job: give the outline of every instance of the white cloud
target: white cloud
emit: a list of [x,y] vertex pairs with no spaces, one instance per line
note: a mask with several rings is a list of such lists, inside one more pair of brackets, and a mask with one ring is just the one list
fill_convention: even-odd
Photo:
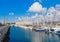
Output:
[[55,21],[60,21],[60,11],[56,10]]
[[[31,17],[24,17],[24,18],[19,18],[20,21],[22,19],[23,21],[31,21],[32,20],[32,22],[37,22],[38,21],[38,22],[43,22],[46,21],[46,22],[59,21],[60,20],[60,11],[55,9],[54,7],[51,7],[47,10],[47,8],[43,8],[42,5],[37,2],[33,3],[31,7],[29,7],[28,12],[41,12],[41,14],[35,14],[34,16],[31,16]],[[43,15],[44,14],[46,13],[46,15]],[[41,15],[42,14],[42,15]]]
[[31,18],[32,22],[37,23],[38,20],[39,22],[38,17],[40,16],[36,13],[35,15],[31,16]]
[[42,10],[42,6],[43,5],[39,4],[39,2],[36,2],[32,4],[30,8],[29,6],[28,12],[40,12]]
[[56,11],[54,7],[50,7],[48,10],[49,13],[52,13]]
[[60,16],[60,11],[56,10],[56,15],[59,16]]
[[46,16],[49,18],[53,18],[55,16],[52,14],[47,14]]
[[45,14],[47,12],[47,8],[42,8],[41,12],[43,13],[41,14]]
[[56,10],[60,10],[60,4],[58,4],[55,6]]
[[47,12],[47,13],[45,17],[46,22],[50,22],[54,21],[54,17],[56,13],[55,14],[56,11],[54,7],[50,7]]
[[31,17],[33,19],[39,16],[38,15],[37,12],[35,15]]
[[43,15],[39,15],[39,18],[44,19],[44,16]]
[[44,17],[43,15],[35,14],[35,15],[30,18],[32,18],[32,22],[38,23],[43,22],[45,22]]
[[45,22],[45,19],[43,15],[39,15],[39,22]]
[[60,11],[55,9],[54,7],[50,7],[47,12],[47,15],[45,17],[46,21],[51,21],[49,22],[54,21],[60,21]]
[[21,21],[22,20],[19,16],[18,19],[19,20]]
[[9,15],[14,15],[14,13],[12,12],[10,12]]
[[57,4],[55,8],[56,8],[56,10],[55,21],[60,21],[60,4]]
[[54,15],[52,14],[47,13],[47,15],[45,17],[46,22],[52,22],[54,18]]

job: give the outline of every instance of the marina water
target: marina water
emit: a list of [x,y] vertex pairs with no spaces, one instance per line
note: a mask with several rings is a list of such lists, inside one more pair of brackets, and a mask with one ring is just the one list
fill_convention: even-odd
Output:
[[10,29],[9,42],[60,42],[60,36],[59,36],[55,34],[47,33],[43,32],[39,32],[33,31],[29,29],[24,29],[20,27],[14,27],[16,26],[10,28]]

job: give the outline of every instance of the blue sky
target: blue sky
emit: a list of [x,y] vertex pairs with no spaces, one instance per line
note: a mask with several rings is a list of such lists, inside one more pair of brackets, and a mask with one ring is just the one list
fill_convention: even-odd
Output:
[[[12,12],[14,13],[14,16],[13,15],[12,18],[13,18],[15,16],[25,16],[26,14],[26,12],[30,6],[34,3],[34,0],[0,0],[0,21],[2,19],[3,21],[4,16],[7,18],[11,17],[11,16],[9,16],[9,13]],[[48,8],[52,6],[55,6],[56,4],[60,4],[60,0],[42,0],[41,4],[42,4],[43,7],[47,7]],[[39,0],[35,0],[38,2],[39,2]]]

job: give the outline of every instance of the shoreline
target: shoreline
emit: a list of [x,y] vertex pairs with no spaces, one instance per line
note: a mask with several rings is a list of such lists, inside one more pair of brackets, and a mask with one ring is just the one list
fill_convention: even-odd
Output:
[[21,27],[25,29],[31,29],[31,31],[33,27],[22,26],[20,25],[14,25],[20,27]]

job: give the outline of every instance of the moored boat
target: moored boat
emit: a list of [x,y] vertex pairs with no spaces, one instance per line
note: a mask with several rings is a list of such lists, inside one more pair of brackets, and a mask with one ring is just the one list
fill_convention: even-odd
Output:
[[52,28],[48,31],[51,33],[54,33],[55,30]]
[[50,33],[54,33],[55,31],[54,27],[51,27],[49,30]]
[[58,31],[55,32],[56,35],[60,35],[60,30]]
[[45,30],[46,29],[39,28],[35,28],[32,30],[39,32],[44,32]]
[[52,28],[51,27],[50,32],[57,34],[55,35],[60,35],[60,27],[58,26],[54,28]]

